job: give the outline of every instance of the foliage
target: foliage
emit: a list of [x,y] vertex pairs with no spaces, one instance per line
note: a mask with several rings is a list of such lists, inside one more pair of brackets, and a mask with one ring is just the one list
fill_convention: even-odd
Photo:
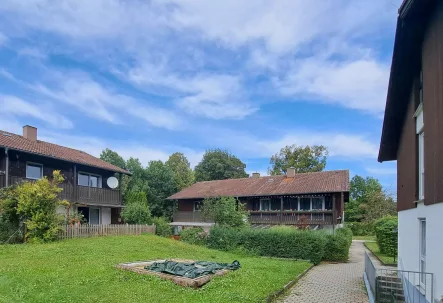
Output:
[[169,157],[165,164],[173,171],[174,177],[175,186],[178,191],[190,186],[194,183],[194,174],[192,170],[189,162],[183,153],[176,152]]
[[280,152],[271,157],[269,172],[272,175],[278,175],[285,174],[290,167],[294,167],[297,173],[316,172],[325,170],[327,160],[328,152],[327,148],[321,145],[307,146],[300,146],[292,145],[283,147]]
[[148,185],[147,174],[145,169],[142,165],[139,159],[134,158],[130,157],[126,163],[126,167],[128,171],[132,173],[132,176],[125,178],[123,186],[124,193],[124,197],[125,203],[128,199],[129,192],[143,192],[147,193],[148,189]]
[[68,211],[66,216],[65,217],[65,224],[71,225],[78,224],[86,223],[87,221],[84,216],[81,212],[73,211],[73,212]]
[[262,256],[267,256],[310,260],[313,263],[317,264],[322,260],[343,261],[347,260],[350,246],[352,241],[352,233],[347,229],[340,232],[337,230],[336,235],[329,235],[323,231],[298,230],[294,228],[282,228],[260,229],[246,228],[238,229],[226,227],[215,227],[211,229],[207,242],[208,247],[221,250],[235,250],[240,248]]
[[108,148],[106,148],[106,149],[102,151],[100,155],[100,159],[114,165],[123,169],[126,169],[126,163],[124,159],[116,152]]
[[378,244],[375,242],[365,242],[365,246],[381,261],[383,265],[396,265],[397,263],[397,256],[389,256],[385,254],[381,253]]
[[393,216],[397,215],[396,206],[394,200],[383,192],[376,192],[367,198],[367,202],[361,205],[364,212],[363,219],[364,222],[373,222],[376,220],[385,216]]
[[172,228],[169,224],[169,223],[165,218],[161,217],[157,217],[152,220],[156,227],[156,235],[163,237],[171,237],[172,235]]
[[376,240],[382,254],[385,254],[389,256],[395,256],[397,252],[398,236],[398,218],[394,216],[387,216],[380,219],[375,222],[375,226]]
[[126,205],[128,205],[134,203],[140,203],[146,205],[148,205],[147,197],[145,192],[139,192],[134,190],[127,193],[127,195]]
[[159,161],[150,161],[148,166],[146,170],[146,177],[148,182],[148,186],[147,195],[150,206],[151,211],[154,216],[162,216],[170,218],[172,217],[173,207],[173,203],[165,199],[177,191],[174,180],[174,176],[173,172],[169,166],[165,165],[162,161],[158,160]]
[[26,239],[32,242],[46,242],[54,240],[58,233],[60,221],[56,212],[56,208],[60,205],[68,206],[70,204],[66,201],[60,201],[57,196],[62,190],[58,185],[64,181],[64,178],[59,171],[54,171],[52,180],[50,181],[45,177],[34,182],[26,182],[16,187],[15,192],[17,196],[17,213],[22,217],[27,228]]
[[345,222],[345,227],[350,228],[354,236],[367,236],[374,235],[375,233],[374,226],[373,222]]
[[217,198],[208,198],[203,201],[202,209],[201,209],[203,217],[209,220],[213,220],[217,225],[233,227],[243,227],[247,225],[247,219],[248,213],[244,204],[239,202],[233,197],[219,197]]
[[151,224],[152,222],[151,214],[148,206],[147,203],[139,202],[133,202],[129,204],[121,211],[121,216],[124,222],[130,224]]
[[193,228],[189,228],[183,229],[180,233],[180,240],[181,240],[190,244],[201,245],[205,245],[208,234],[200,227],[195,227]]
[[[8,245],[0,248],[0,293],[2,302],[78,302],[80,298],[88,302],[107,302],[111,303],[124,302],[137,303],[141,302],[172,303],[185,302],[189,303],[210,302],[224,303],[241,302],[248,303],[263,302],[268,295],[277,291],[300,274],[311,265],[305,262],[246,256],[213,250],[151,235],[133,236],[101,237],[65,240],[49,244],[25,245]],[[115,270],[115,265],[120,263],[141,260],[167,259],[173,258],[224,262],[241,261],[242,269],[216,279],[200,290],[179,287],[154,277],[137,275],[131,272]]]
[[333,261],[347,261],[349,257],[349,250],[352,243],[352,235],[353,237],[352,231],[348,228],[340,228],[335,231],[335,234],[331,234],[327,235],[327,242],[325,251],[324,260]]
[[377,193],[381,193],[383,189],[382,186],[378,180],[372,177],[368,177],[364,178],[360,176],[356,175],[351,179],[350,184],[350,200],[345,206],[346,217],[346,221],[351,222],[359,222],[363,221],[365,217],[364,208],[364,204],[368,203],[369,198],[373,195]]
[[0,189],[0,243],[18,243],[23,241],[23,231],[20,225],[20,217],[16,211],[18,202],[17,197],[15,193],[15,187],[11,185],[11,187]]
[[230,153],[226,150],[218,149],[213,150],[207,150],[203,156],[202,160],[195,168],[195,178],[197,182],[202,181],[220,180],[236,178],[245,178],[249,176],[245,171],[246,165],[238,158]]

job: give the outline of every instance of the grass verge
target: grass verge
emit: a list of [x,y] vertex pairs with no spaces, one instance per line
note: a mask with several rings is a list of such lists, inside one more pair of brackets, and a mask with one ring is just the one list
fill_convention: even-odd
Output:
[[[311,265],[309,262],[284,260],[245,256],[245,255],[213,250],[151,235],[135,236],[107,237],[68,240],[46,244],[5,245],[0,247],[0,302],[166,302],[258,302],[266,300],[267,296],[279,290],[290,281],[294,279]],[[184,288],[156,277],[118,270],[113,267],[118,263],[167,258],[177,258],[226,262],[238,260],[243,267],[222,277],[217,277],[199,290]]]
[[378,258],[383,265],[397,265],[397,259],[396,257],[394,262],[394,257],[391,257],[381,253],[378,245],[376,242],[364,242],[365,246]]

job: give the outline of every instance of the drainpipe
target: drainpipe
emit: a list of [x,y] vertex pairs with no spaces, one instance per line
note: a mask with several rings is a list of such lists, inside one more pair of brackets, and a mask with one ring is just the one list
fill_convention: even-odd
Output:
[[5,148],[5,155],[6,159],[5,157],[6,162],[5,171],[6,171],[5,174],[5,179],[6,177],[5,183],[5,187],[8,187],[9,185],[9,160],[8,153],[9,149],[7,148]]

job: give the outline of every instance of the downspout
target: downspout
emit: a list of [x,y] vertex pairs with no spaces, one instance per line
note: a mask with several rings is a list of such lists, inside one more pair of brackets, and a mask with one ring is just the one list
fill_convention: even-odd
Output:
[[5,187],[8,187],[9,185],[9,160],[8,153],[9,149],[7,148],[5,148],[5,153],[6,159],[5,157],[6,162],[5,169],[5,179],[6,177],[5,183]]

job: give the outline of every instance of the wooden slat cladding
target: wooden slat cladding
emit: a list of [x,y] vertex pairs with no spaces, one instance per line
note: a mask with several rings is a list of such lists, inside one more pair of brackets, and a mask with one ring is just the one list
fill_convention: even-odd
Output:
[[429,26],[425,34],[423,44],[422,62],[423,68],[423,96],[425,143],[425,205],[443,202],[443,3],[441,0],[429,22]]
[[398,161],[397,170],[398,174],[397,187],[397,210],[400,211],[415,208],[415,202],[418,198],[418,192],[417,188],[418,184],[417,149],[417,140],[414,114],[415,110],[416,89],[414,87],[411,92],[407,114],[405,118],[402,135],[400,140],[400,144],[397,157]]

